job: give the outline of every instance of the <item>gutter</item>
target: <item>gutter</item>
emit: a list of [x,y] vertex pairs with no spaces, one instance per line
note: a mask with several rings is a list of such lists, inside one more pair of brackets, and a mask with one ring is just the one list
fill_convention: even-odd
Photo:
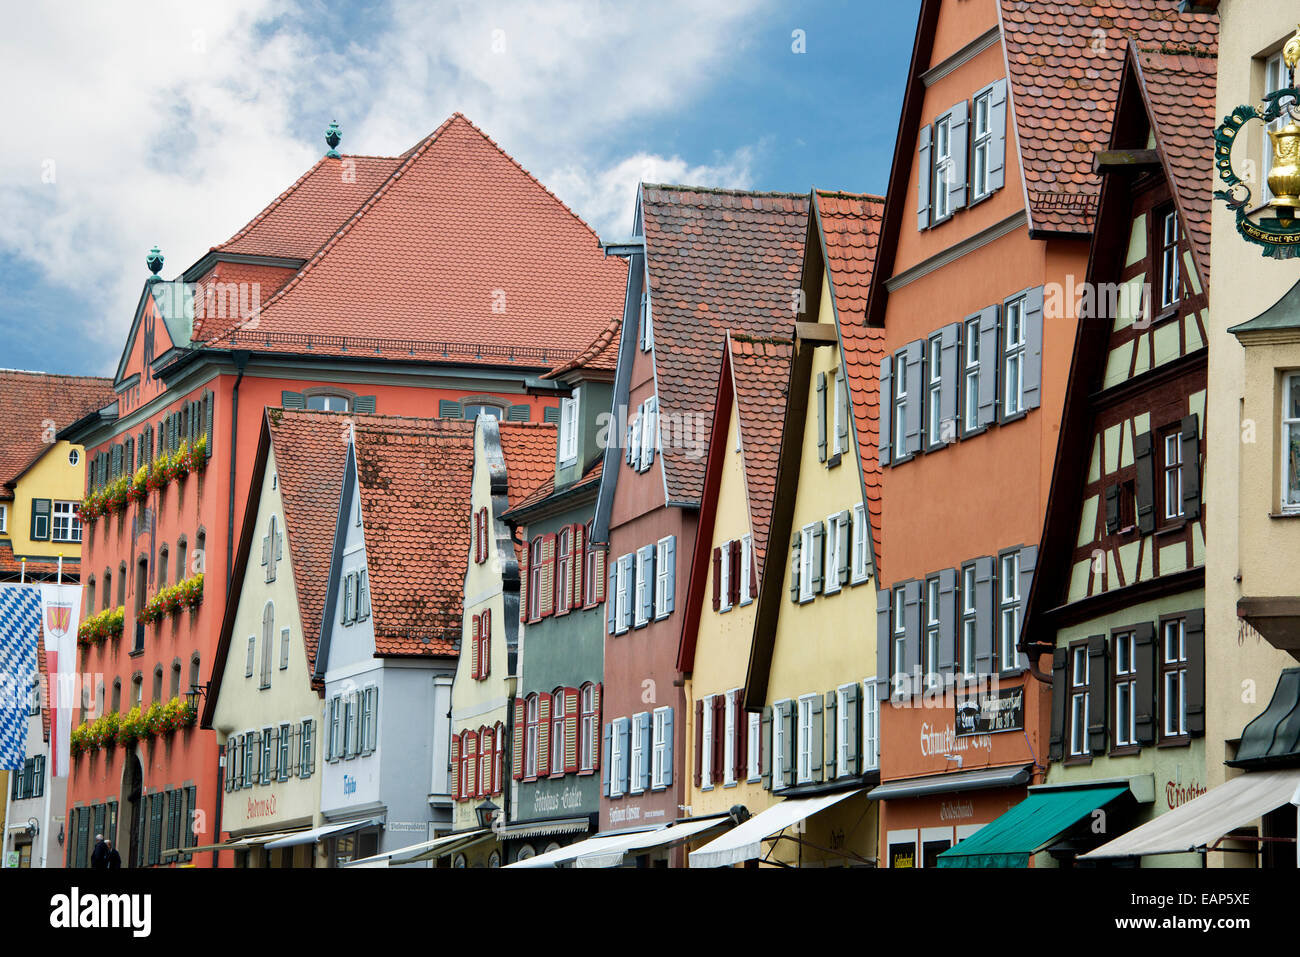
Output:
[[228,595],[233,574],[233,565],[235,546],[234,538],[235,496],[237,449],[237,428],[239,404],[239,392],[249,355],[247,351],[232,353],[239,374],[233,386],[230,437],[230,455],[227,534],[227,562],[225,592]]

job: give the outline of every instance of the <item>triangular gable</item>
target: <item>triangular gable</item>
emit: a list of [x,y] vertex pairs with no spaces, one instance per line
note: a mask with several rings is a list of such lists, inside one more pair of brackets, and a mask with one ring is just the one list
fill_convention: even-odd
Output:
[[[338,507],[336,514],[329,563],[329,570],[325,592],[324,609],[331,610],[337,607],[344,548],[347,540],[348,526],[352,519],[359,490],[355,444],[353,439],[354,431],[350,429]],[[313,667],[313,680],[323,686],[329,667],[333,631],[336,624],[333,613],[321,615],[319,635]],[[363,514],[363,537],[365,519]],[[370,585],[373,596],[373,581]]]
[[185,346],[189,345],[188,323],[192,317],[192,302],[189,309],[189,319],[185,314],[184,302],[186,294],[182,283],[168,283],[152,278],[144,283],[113,381],[114,387],[118,389],[134,377],[146,378],[153,361],[177,345]]

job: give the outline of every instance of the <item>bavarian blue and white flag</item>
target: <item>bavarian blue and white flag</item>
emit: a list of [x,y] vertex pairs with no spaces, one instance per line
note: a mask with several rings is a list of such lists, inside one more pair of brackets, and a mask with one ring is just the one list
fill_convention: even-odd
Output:
[[9,585],[0,587],[0,770],[19,771],[24,764],[31,685],[37,662],[36,656],[41,627],[41,593],[36,585]]

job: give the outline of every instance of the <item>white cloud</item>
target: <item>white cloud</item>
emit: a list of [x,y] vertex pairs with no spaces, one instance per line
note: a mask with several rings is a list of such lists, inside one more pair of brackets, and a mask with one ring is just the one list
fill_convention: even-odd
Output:
[[340,120],[347,152],[392,153],[403,151],[457,109],[465,113],[604,234],[627,231],[636,180],[683,181],[711,185],[748,185],[754,154],[745,147],[728,156],[655,155],[618,146],[638,122],[670,118],[725,72],[754,29],[760,0],[709,3],[674,0],[653,6],[593,0],[526,1],[497,5],[396,1],[381,10],[340,14],[306,0],[234,0],[222,4],[141,6],[89,1],[74,5],[29,4],[9,10],[0,44],[0,84],[6,91],[7,148],[0,153],[0,254],[36,265],[46,279],[89,295],[90,311],[56,332],[94,343],[99,371],[112,370],[144,276],[143,255],[156,242],[164,249],[170,276],[225,239],[306,169],[323,152],[322,131],[329,119]]

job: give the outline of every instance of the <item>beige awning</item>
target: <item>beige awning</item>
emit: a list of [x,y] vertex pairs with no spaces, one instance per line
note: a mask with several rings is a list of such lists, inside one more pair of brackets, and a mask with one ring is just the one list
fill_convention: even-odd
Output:
[[1196,851],[1209,846],[1233,830],[1247,825],[1271,811],[1288,804],[1300,803],[1300,768],[1251,772],[1231,779],[1187,803],[1169,811],[1088,853],[1079,856],[1081,860],[1166,854]]
[[762,856],[762,842],[832,805],[859,793],[861,788],[811,797],[786,799],[768,808],[727,832],[702,848],[691,852],[689,856],[690,867],[724,867]]

